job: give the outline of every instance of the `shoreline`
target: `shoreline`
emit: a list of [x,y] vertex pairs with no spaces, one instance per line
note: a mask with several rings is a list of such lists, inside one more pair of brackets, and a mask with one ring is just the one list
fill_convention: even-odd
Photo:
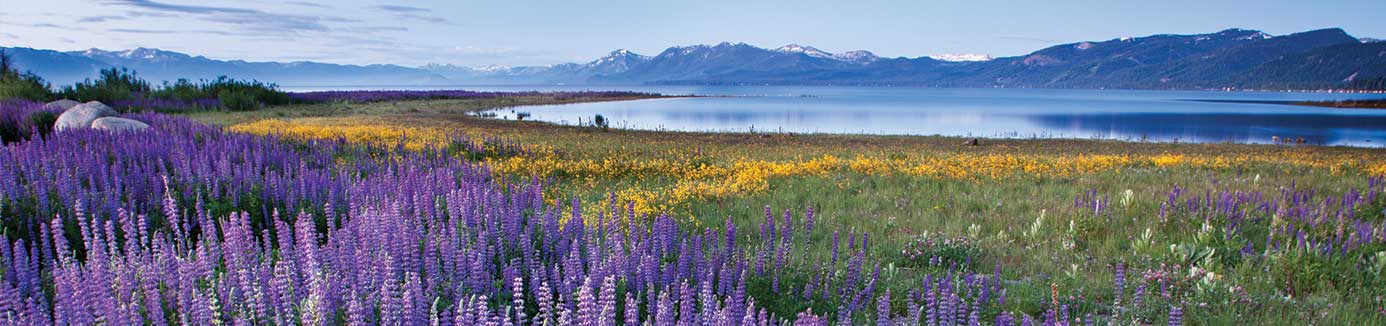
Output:
[[1216,103],[1260,104],[1304,106],[1344,109],[1386,109],[1386,99],[1360,100],[1322,101],[1297,101],[1275,100],[1230,100],[1208,99],[1185,99],[1181,101]]
[[[294,120],[303,118],[330,119],[369,117],[373,119],[408,121],[407,125],[418,126],[455,123],[505,134],[539,132],[579,133],[583,134],[601,132],[591,127],[532,120],[500,119],[480,116],[475,113],[506,109],[520,109],[527,106],[560,105],[596,102],[650,100],[703,97],[707,96],[660,96],[617,98],[556,100],[540,96],[496,99],[420,100],[369,103],[292,105],[269,107],[260,111],[242,112],[211,112],[189,114],[193,119],[218,125],[228,126],[267,119]],[[1288,144],[1233,142],[1142,141],[1114,138],[1099,139],[1086,137],[1058,138],[1030,137],[989,137],[977,136],[864,134],[844,133],[734,132],[628,129],[612,127],[608,135],[639,138],[698,140],[703,139],[714,139],[718,142],[760,142],[776,140],[790,140],[814,142],[872,144],[878,146],[894,142],[925,143],[947,149],[1068,146],[1106,148],[1144,148],[1157,151],[1181,148],[1255,148],[1274,149],[1295,148],[1378,152],[1384,147],[1308,144]],[[981,140],[981,146],[964,146],[973,138]]]

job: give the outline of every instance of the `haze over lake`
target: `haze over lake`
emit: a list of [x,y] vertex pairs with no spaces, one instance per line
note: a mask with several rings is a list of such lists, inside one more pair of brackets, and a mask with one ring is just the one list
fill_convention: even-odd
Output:
[[529,114],[526,119],[565,124],[589,123],[598,113],[610,121],[612,127],[648,130],[878,134],[891,135],[934,135],[1001,138],[1095,138],[1140,141],[1270,143],[1273,137],[1300,139],[1312,144],[1376,147],[1386,145],[1386,110],[1327,108],[1272,104],[1200,102],[1196,100],[1309,101],[1386,98],[1383,94],[1089,90],[889,88],[885,87],[637,86],[506,86],[500,87],[470,86],[466,89],[503,91],[526,90],[628,90],[709,97],[551,105],[495,110],[498,119],[514,119],[517,113]]

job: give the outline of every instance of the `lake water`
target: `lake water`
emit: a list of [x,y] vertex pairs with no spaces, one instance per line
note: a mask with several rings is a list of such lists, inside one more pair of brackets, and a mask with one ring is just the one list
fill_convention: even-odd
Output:
[[1322,108],[1272,104],[1198,102],[1190,100],[1328,100],[1386,98],[1386,94],[1088,90],[893,88],[885,87],[636,86],[604,87],[537,86],[469,87],[464,89],[507,91],[516,90],[632,90],[674,95],[698,95],[718,97],[684,98],[519,107],[494,110],[497,118],[513,119],[519,114],[528,114],[526,119],[565,124],[589,123],[598,113],[610,121],[611,127],[652,130],[739,132],[770,132],[929,135],[1004,138],[1092,138],[1140,141],[1270,143],[1274,135],[1283,138],[1303,138],[1311,144],[1386,147],[1386,110]]

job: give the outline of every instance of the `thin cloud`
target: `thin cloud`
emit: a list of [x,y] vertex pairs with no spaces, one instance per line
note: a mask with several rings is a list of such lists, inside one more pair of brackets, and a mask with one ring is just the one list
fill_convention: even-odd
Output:
[[444,23],[449,21],[443,18],[429,16],[410,14],[402,14],[397,16],[397,18],[409,20],[419,20],[434,23]]
[[247,14],[264,13],[261,11],[242,8],[184,5],[173,4],[144,0],[118,0],[114,1],[107,1],[108,4],[129,6],[160,11],[185,13],[194,14],[209,14],[220,13]]
[[395,18],[403,20],[409,20],[422,21],[434,23],[447,23],[448,19],[431,16],[432,10],[430,9],[410,6],[396,5],[376,5],[368,8],[380,10],[393,14]]
[[91,23],[104,22],[109,21],[128,20],[130,17],[120,16],[89,16],[87,17],[83,17],[78,20],[78,22]]
[[333,8],[327,5],[317,3],[302,1],[290,1],[284,3],[288,4],[306,7],[321,8]]
[[117,28],[109,29],[107,31],[121,33],[146,34],[172,34],[179,33],[178,31],[166,30],[157,30],[139,29]]
[[62,26],[50,23],[35,23],[31,24],[27,23],[19,23],[7,21],[0,21],[0,25],[4,25],[33,28],[52,29],[72,30],[79,31],[86,31],[87,29],[83,27],[77,26]]
[[125,7],[142,11],[152,15],[166,14],[181,15],[192,15],[204,20],[232,25],[243,30],[267,33],[287,33],[291,34],[306,31],[326,32],[332,29],[323,22],[357,22],[358,20],[335,17],[330,17],[274,13],[248,8],[175,4],[148,0],[117,0],[104,2],[108,5]]
[[422,8],[409,6],[395,5],[381,5],[377,6],[374,6],[374,8],[398,13],[429,13],[433,10]]
[[353,27],[343,28],[339,30],[346,32],[392,32],[405,32],[409,31],[409,28],[397,26],[361,26],[357,27]]

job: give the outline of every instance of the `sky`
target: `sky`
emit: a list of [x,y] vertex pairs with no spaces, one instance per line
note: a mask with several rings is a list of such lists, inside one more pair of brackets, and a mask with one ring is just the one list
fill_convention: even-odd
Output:
[[110,0],[94,1],[54,0],[0,0],[0,46],[18,46],[57,50],[157,48],[224,60],[277,61],[313,61],[352,64],[393,64],[415,66],[432,63],[470,66],[493,65],[518,66],[590,61],[619,48],[653,56],[671,46],[741,42],[772,49],[787,44],[810,45],[829,52],[868,50],[886,58],[951,54],[1020,55],[1054,44],[1156,34],[1210,33],[1229,28],[1254,29],[1277,35],[1338,26],[1354,36],[1386,38],[1386,0],[1302,1],[1054,1],[945,0],[883,1],[620,0],[596,1],[507,0],[499,1],[331,1],[317,0],[271,1]]

